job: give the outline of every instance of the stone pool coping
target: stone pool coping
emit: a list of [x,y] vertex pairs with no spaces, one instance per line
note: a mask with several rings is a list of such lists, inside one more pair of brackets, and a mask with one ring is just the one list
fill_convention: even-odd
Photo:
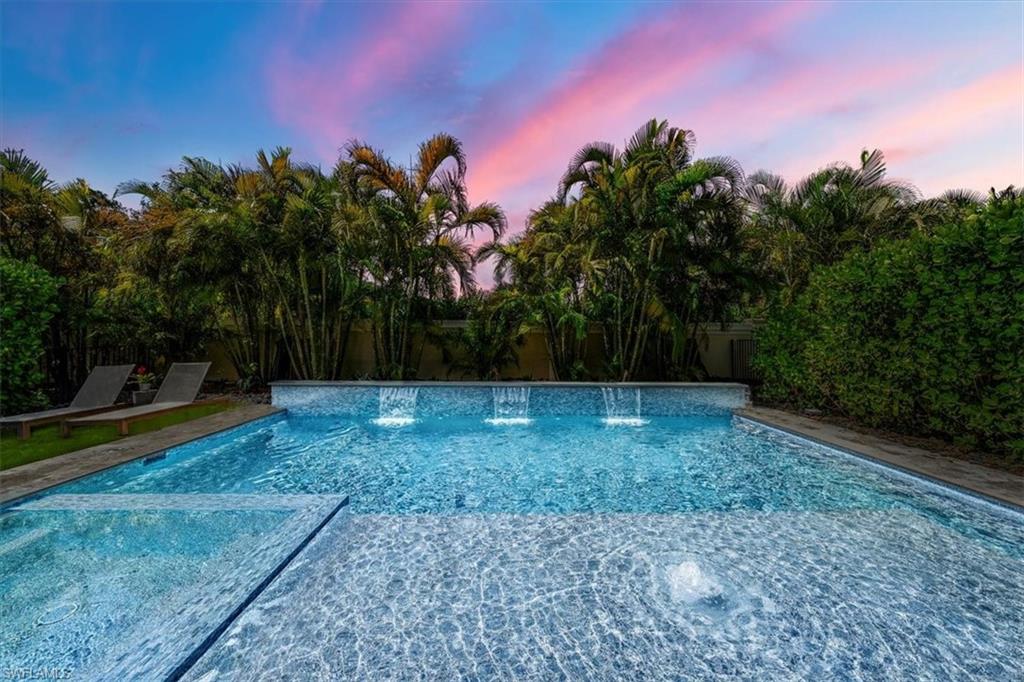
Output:
[[1024,511],[1024,477],[944,455],[927,450],[897,443],[875,436],[858,432],[777,409],[753,407],[736,410],[737,415],[827,446],[833,447],[880,462],[898,469],[967,491]]
[[269,405],[241,405],[230,409],[147,433],[128,437],[19,466],[12,469],[0,471],[0,505],[123,463],[143,458],[186,443],[284,411],[282,408]]
[[417,380],[409,381],[377,380],[280,380],[269,383],[270,387],[279,386],[313,387],[318,386],[351,387],[392,387],[396,386],[421,387],[448,387],[452,388],[469,387],[505,387],[560,388],[619,387],[640,388],[719,388],[726,387],[747,389],[748,385],[738,382],[629,382],[571,381],[424,381]]

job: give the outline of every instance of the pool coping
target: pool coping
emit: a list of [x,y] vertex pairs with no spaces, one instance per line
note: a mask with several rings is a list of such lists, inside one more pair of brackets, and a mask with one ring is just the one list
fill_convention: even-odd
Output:
[[128,437],[0,471],[0,505],[4,505],[82,477],[132,461],[145,458],[169,449],[270,416],[284,412],[283,408],[270,405],[240,405],[231,409],[150,432]]
[[944,455],[920,448],[909,446],[780,410],[760,407],[749,407],[736,410],[736,415],[828,447],[835,448],[928,480],[973,494],[1018,511],[1024,511],[1024,477]]
[[421,387],[450,387],[454,388],[475,387],[506,387],[563,388],[620,387],[653,388],[720,388],[724,387],[749,389],[747,385],[740,382],[644,382],[582,381],[578,382],[562,381],[433,381],[351,380],[326,381],[322,380],[281,380],[269,383],[271,387],[282,386],[313,387],[317,386],[336,387],[389,387],[398,386]]

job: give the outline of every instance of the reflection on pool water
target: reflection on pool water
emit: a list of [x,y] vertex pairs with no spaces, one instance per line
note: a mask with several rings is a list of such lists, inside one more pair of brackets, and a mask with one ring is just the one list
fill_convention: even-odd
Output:
[[[510,390],[481,414],[429,414],[429,394],[389,393],[388,409],[415,405],[405,425],[380,425],[377,404],[360,415],[301,409],[175,449],[159,461],[126,465],[66,485],[0,514],[0,547],[5,613],[27,615],[2,620],[3,666],[58,661],[84,674],[183,674],[187,679],[318,678],[656,678],[1021,679],[1024,662],[1024,523],[1017,513],[733,417],[727,409],[667,417],[643,413],[634,426],[607,425],[597,393],[595,414],[568,415],[544,408],[546,397]],[[192,613],[189,602],[211,614],[192,637],[166,638],[157,666],[144,663],[136,641],[152,643],[167,631],[167,614]],[[631,391],[608,397],[620,413],[634,408]],[[246,576],[213,589],[204,584],[232,574]],[[324,523],[346,495],[351,503]],[[251,547],[274,547],[253,558]],[[199,637],[224,625],[218,637]]]

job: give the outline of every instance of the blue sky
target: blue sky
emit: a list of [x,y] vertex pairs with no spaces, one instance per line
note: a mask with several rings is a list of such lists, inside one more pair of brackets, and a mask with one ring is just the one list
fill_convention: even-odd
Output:
[[518,229],[528,210],[548,197],[574,149],[594,139],[621,142],[648,117],[666,118],[697,133],[698,155],[734,155],[748,171],[769,168],[794,179],[834,160],[854,161],[863,147],[883,148],[892,172],[934,195],[945,188],[1024,184],[1024,3],[455,3],[189,3],[5,2],[0,7],[0,134],[6,147],[24,148],[61,181],[81,176],[107,192],[127,178],[155,179],[185,154],[229,162],[250,162],[257,149],[291,145],[299,157],[329,166],[346,140],[358,137],[405,161],[420,140],[442,129],[463,139],[469,155],[471,199],[499,201]]

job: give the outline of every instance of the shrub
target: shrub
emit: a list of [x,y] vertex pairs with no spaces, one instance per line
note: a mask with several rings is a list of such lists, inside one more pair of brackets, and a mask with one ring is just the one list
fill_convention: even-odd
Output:
[[507,291],[500,290],[487,297],[467,297],[467,306],[471,311],[466,325],[454,340],[457,353],[453,353],[445,346],[444,358],[452,371],[471,374],[481,380],[497,380],[501,378],[502,369],[518,365],[518,351],[525,341],[525,335],[529,328],[527,303],[523,298]]
[[940,434],[967,446],[980,447],[1024,459],[1024,197],[1010,191],[957,223],[902,240],[883,243],[872,251],[853,253],[834,266],[816,270],[807,288],[789,306],[777,308],[758,337],[758,352],[754,362],[764,380],[760,395],[768,401],[829,410],[877,426],[913,433]]
[[56,312],[57,281],[43,269],[33,264],[0,257],[0,411],[9,414],[30,409],[46,402],[39,388],[44,377],[39,363],[43,352],[43,336],[51,319]]

